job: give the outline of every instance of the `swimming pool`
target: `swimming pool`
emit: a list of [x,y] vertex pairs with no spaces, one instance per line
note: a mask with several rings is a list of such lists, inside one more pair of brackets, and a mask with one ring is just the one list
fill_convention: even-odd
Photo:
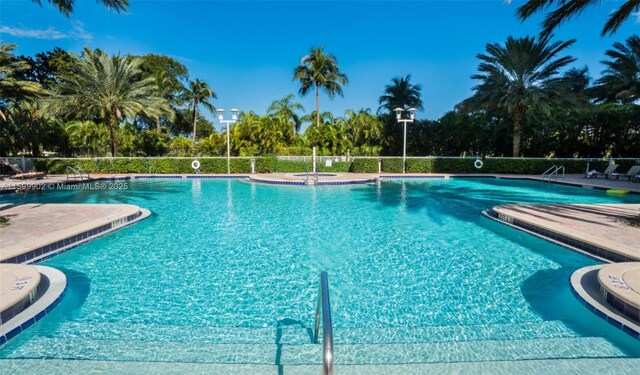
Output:
[[44,358],[107,361],[276,364],[287,365],[319,363],[321,346],[310,344],[320,270],[329,274],[337,364],[510,361],[515,359],[640,358],[639,342],[616,330],[584,308],[570,292],[568,278],[574,270],[597,262],[482,217],[480,211],[502,203],[640,203],[639,196],[611,196],[601,191],[523,181],[486,179],[392,180],[376,185],[345,187],[281,187],[252,184],[241,180],[178,180],[132,180],[125,191],[55,191],[44,194],[22,194],[1,197],[3,202],[131,203],[152,210],[151,218],[55,257],[42,264],[62,269],[70,280],[67,295],[54,312],[0,348],[1,362]]

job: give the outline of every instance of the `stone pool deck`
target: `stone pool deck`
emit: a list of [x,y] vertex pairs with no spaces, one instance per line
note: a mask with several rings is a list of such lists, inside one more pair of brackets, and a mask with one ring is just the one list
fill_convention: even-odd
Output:
[[9,218],[9,225],[0,228],[0,263],[32,263],[114,230],[145,217],[148,212],[135,205],[121,204],[24,204],[20,205],[4,204],[0,206],[0,215],[4,216]]
[[[628,225],[624,220],[640,215],[640,204],[563,204],[539,205],[522,204],[518,205],[503,205],[494,207],[493,210],[501,220],[536,231],[540,230],[544,232],[539,234],[556,239],[569,245],[581,242],[624,257],[614,261],[640,261],[640,228]],[[565,240],[554,236],[564,236]]]

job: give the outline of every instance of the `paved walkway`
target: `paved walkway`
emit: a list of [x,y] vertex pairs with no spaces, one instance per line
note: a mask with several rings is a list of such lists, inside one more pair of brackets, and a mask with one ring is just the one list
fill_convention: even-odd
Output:
[[507,205],[497,206],[493,208],[495,212],[521,221],[545,230],[563,235],[607,250],[640,261],[640,228],[629,226],[623,219],[640,215],[640,204],[599,204],[595,205],[579,204],[554,204],[552,205]]
[[140,208],[134,205],[122,204],[25,204],[21,205],[0,207],[2,215],[8,217],[10,221],[8,226],[0,228],[0,262],[57,242],[123,219],[140,212]]

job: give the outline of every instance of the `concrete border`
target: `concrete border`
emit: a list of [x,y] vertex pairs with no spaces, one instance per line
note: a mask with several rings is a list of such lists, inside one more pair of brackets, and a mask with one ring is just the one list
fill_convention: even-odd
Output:
[[597,316],[606,321],[616,328],[621,330],[629,335],[633,338],[640,341],[640,324],[634,322],[618,312],[614,307],[610,305],[600,293],[600,285],[597,279],[598,271],[605,265],[597,265],[595,266],[585,267],[577,270],[570,276],[570,283],[572,292],[578,299],[578,300]]
[[150,216],[151,212],[147,209],[138,207],[139,210],[137,214],[116,220],[112,222],[82,233],[71,236],[52,244],[45,245],[38,248],[29,250],[19,255],[3,260],[2,263],[32,264],[38,262],[48,259],[56,255],[66,252],[73,248],[110,233],[138,222]]
[[66,276],[60,271],[51,267],[39,266],[34,266],[37,271],[41,274],[41,280],[38,289],[38,294],[35,301],[29,306],[4,324],[0,326],[0,345],[5,343],[41,319],[53,310],[59,304],[63,297],[66,290],[67,282]]
[[[487,214],[501,223],[507,224],[513,227],[545,239],[550,239],[563,244],[572,248],[577,249],[596,258],[614,262],[636,262],[640,260],[627,252],[610,247],[606,244],[589,241],[579,238],[575,235],[568,235],[560,229],[552,229],[541,224],[527,221],[504,212],[507,206],[520,206],[519,205],[503,205],[496,206],[488,210]],[[530,205],[520,205],[529,207]]]

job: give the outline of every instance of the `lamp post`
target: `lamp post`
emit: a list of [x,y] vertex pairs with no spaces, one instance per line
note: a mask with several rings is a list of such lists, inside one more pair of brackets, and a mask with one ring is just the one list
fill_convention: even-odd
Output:
[[402,112],[405,111],[403,108],[397,107],[399,108],[394,109],[398,123],[403,123],[404,127],[403,158],[403,169],[402,173],[406,173],[406,153],[407,131],[407,123],[413,123],[415,115],[416,108],[410,108],[407,110],[409,113],[409,119],[402,119]]
[[224,120],[223,112],[224,114],[225,110],[223,109],[217,109],[216,111],[218,114],[218,119],[221,124],[226,124],[227,152],[227,174],[230,174],[230,124],[237,122],[239,110],[235,109],[231,109],[230,111],[232,115],[232,120]]

